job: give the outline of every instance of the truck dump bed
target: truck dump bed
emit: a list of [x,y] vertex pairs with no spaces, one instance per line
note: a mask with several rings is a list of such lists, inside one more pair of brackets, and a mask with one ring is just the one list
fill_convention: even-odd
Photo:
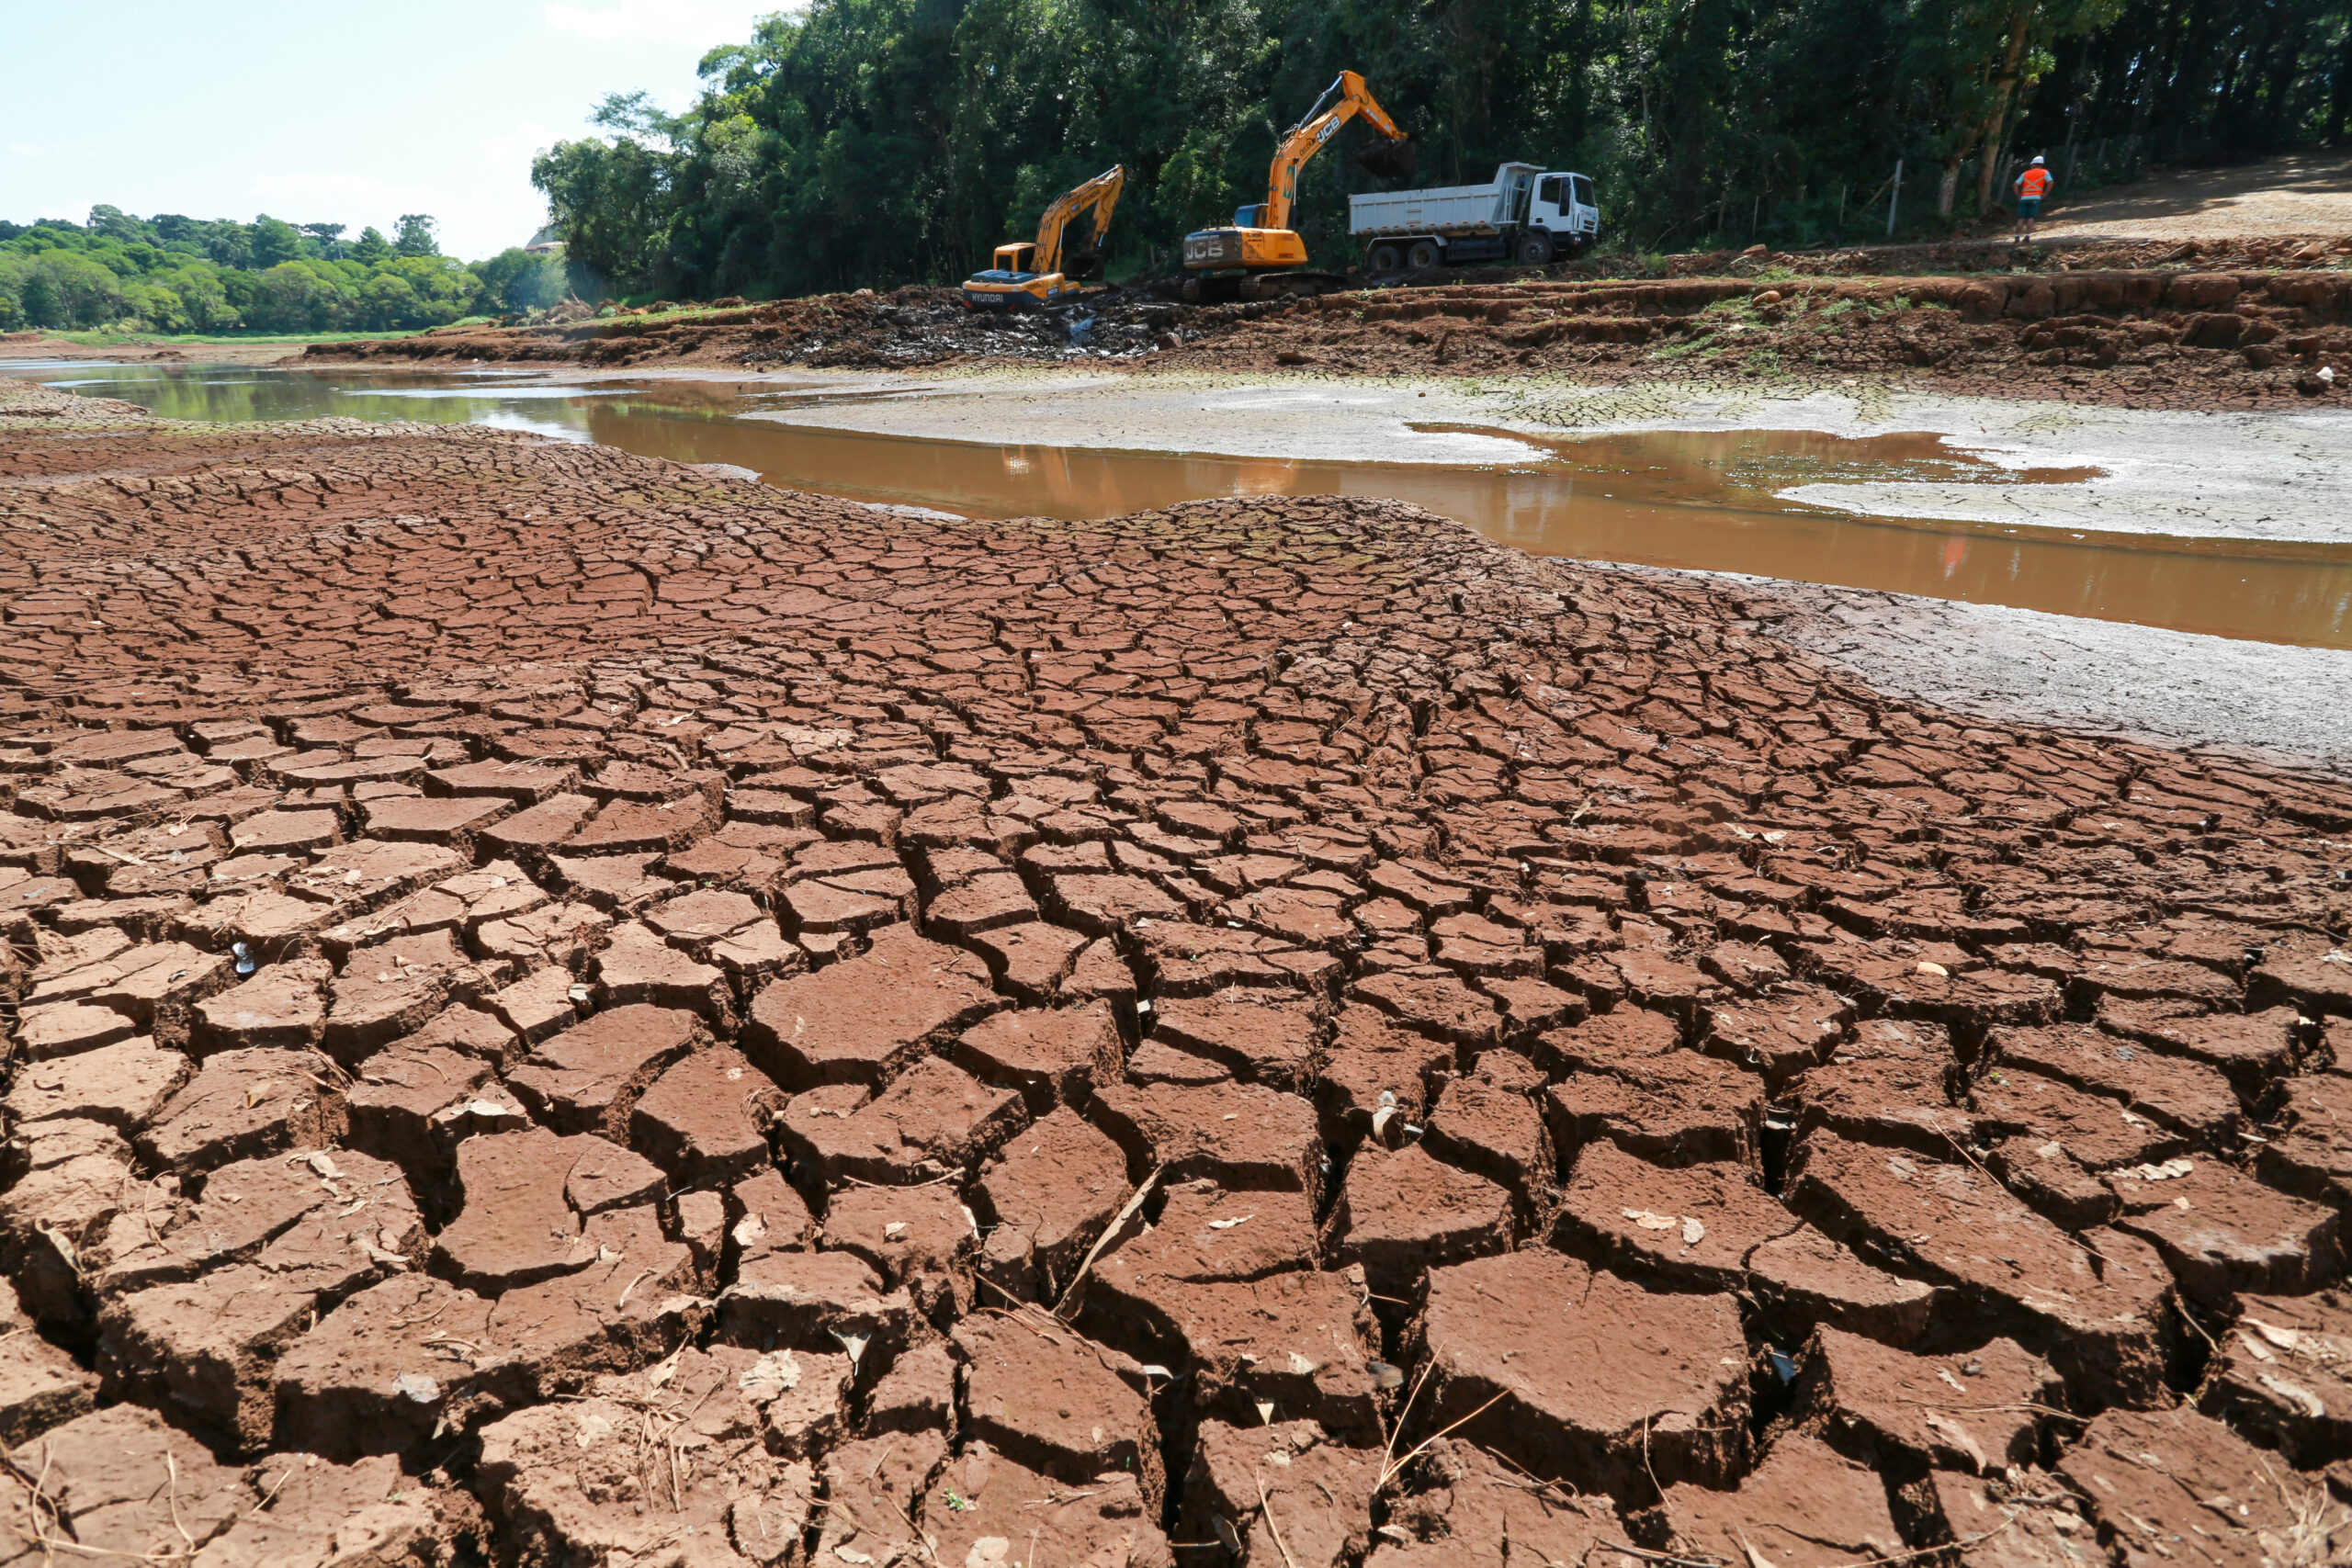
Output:
[[1503,164],[1495,181],[1476,185],[1351,196],[1351,235],[1361,239],[1385,233],[1489,233],[1516,220],[1524,208],[1527,188],[1540,168],[1533,164]]

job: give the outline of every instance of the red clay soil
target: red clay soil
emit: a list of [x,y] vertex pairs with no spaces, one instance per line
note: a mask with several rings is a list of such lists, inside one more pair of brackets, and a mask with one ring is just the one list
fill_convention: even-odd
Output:
[[1945,391],[2196,410],[2329,405],[2352,392],[2352,238],[2341,242],[2086,243],[2057,248],[1970,242],[1829,253],[1724,253],[1673,257],[1649,268],[1575,265],[1539,274],[1485,269],[1414,276],[1408,285],[1299,299],[1188,307],[1136,291],[1112,290],[1059,316],[1001,317],[962,310],[952,289],[909,288],[680,314],[630,314],[514,328],[451,328],[407,338],[311,345],[305,360],[424,363],[482,360],[617,367],[679,365],[904,369],[959,363],[1095,363],[1117,367],[1353,377],[1539,376],[1666,385],[1744,379],[1840,382],[1885,376]]
[[0,1555],[441,1562],[452,1541],[495,1562],[1426,1564],[1656,1561],[1840,1565],[1960,1542],[1968,1561],[2337,1562],[2352,1546],[2343,1207],[2352,1197],[2351,787],[2342,781],[1953,716],[1856,685],[1775,637],[1770,592],[1519,555],[1410,507],[1333,497],[1208,502],[1096,524],[920,520],[612,451],[464,426],[175,425],[61,392],[0,383],[0,976],[12,1041],[0,1174]]

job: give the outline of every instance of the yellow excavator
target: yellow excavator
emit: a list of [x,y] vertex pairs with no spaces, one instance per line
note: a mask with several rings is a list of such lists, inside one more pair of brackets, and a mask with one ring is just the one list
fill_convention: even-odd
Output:
[[[1125,180],[1124,165],[1117,165],[1077,186],[1052,203],[1041,218],[1035,241],[1011,243],[995,248],[992,267],[971,275],[962,288],[963,302],[967,309],[1035,310],[1077,294],[1080,281],[1100,275],[1105,237]],[[1070,224],[1083,215],[1091,220],[1084,244],[1064,254],[1065,237]]]
[[1405,135],[1375,100],[1360,73],[1344,70],[1298,124],[1283,134],[1272,162],[1265,203],[1239,208],[1231,226],[1193,231],[1183,240],[1183,264],[1188,275],[1182,291],[1187,301],[1320,292],[1343,281],[1339,274],[1308,271],[1304,242],[1289,226],[1300,170],[1344,124],[1361,114],[1380,135],[1357,154],[1357,162],[1370,172],[1390,180],[1410,177],[1413,153]]

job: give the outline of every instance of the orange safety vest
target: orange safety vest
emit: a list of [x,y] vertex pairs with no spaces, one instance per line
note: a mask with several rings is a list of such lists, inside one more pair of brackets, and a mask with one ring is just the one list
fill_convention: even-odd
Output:
[[2045,194],[2051,181],[2051,175],[2046,168],[2038,166],[2029,166],[2021,176],[2019,190],[2023,198],[2039,199]]

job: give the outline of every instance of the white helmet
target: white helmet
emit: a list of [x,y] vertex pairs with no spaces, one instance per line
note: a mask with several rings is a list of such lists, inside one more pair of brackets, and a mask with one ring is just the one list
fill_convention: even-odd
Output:
[[2041,155],[2037,155],[2030,160],[2032,164],[2037,166],[2043,165],[2045,162],[2044,158]]

